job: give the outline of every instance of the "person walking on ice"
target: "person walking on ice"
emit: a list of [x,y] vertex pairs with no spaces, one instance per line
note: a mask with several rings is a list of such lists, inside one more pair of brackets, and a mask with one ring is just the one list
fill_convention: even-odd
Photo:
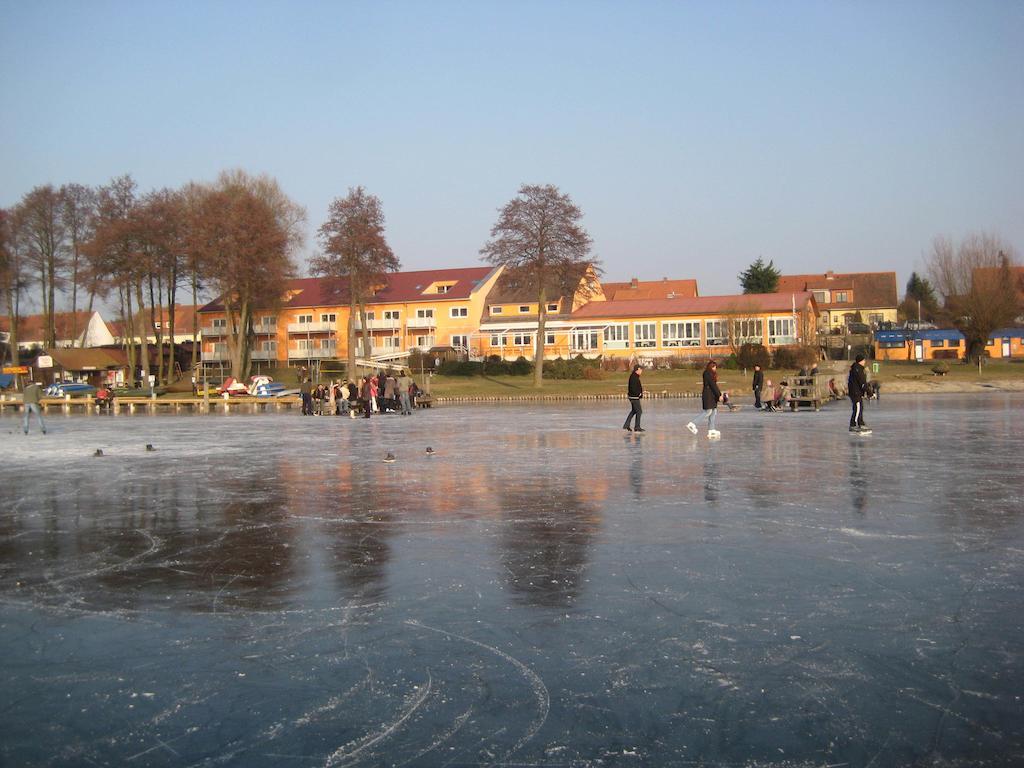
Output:
[[847,385],[847,392],[852,404],[852,410],[849,428],[849,432],[865,435],[871,434],[872,430],[865,425],[863,414],[863,399],[870,395],[866,372],[866,361],[863,354],[858,354],[850,370]]
[[39,424],[42,433],[47,434],[46,426],[42,416],[40,401],[42,392],[41,385],[35,381],[25,386],[23,393],[23,432],[27,435],[29,431],[29,422],[30,414],[34,413]]
[[[720,433],[715,427],[718,403],[722,400],[722,394],[717,382],[717,363],[712,360],[707,363],[703,373],[702,405],[703,409],[702,418],[707,417],[708,427],[707,435],[708,439],[720,439]],[[692,420],[686,426],[695,436],[698,432],[698,428]]]
[[[642,432],[646,431],[641,426],[642,407],[640,401],[643,395],[643,387],[641,381],[642,366],[638,363],[633,366],[632,372],[628,380],[628,388],[627,393],[631,409],[622,428],[627,431]],[[635,416],[635,420],[632,429],[630,425]]]
[[755,364],[752,380],[752,389],[754,394],[755,402],[754,407],[759,410],[762,408],[761,394],[764,383],[764,374],[759,364]]

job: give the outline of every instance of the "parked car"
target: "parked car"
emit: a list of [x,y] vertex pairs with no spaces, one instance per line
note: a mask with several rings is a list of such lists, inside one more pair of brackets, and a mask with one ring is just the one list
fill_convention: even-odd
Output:
[[937,328],[935,324],[925,321],[909,321],[905,324],[908,330],[933,330]]
[[869,334],[871,331],[870,327],[864,323],[852,322],[847,324],[847,334]]

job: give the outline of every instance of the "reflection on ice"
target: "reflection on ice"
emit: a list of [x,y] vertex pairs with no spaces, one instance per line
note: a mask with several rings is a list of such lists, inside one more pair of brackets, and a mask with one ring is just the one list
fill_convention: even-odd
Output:
[[341,419],[291,416],[53,418],[49,435],[21,436],[12,417],[0,419],[8,441],[0,481],[0,682],[8,693],[0,758],[5,764],[452,765],[764,764],[1016,764],[1024,760],[1024,719],[1019,670],[1024,651],[1024,498],[1015,457],[1024,455],[1021,396],[890,398],[869,412],[872,437],[850,436],[844,408],[798,414],[721,413],[719,443],[686,432],[689,402],[655,401],[645,407],[645,435],[622,433],[622,404],[440,408],[411,418]]

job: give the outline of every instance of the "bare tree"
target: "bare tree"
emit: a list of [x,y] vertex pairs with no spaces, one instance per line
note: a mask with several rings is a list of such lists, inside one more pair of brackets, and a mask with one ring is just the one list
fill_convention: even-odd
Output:
[[0,299],[3,303],[8,322],[7,348],[11,366],[19,366],[18,337],[18,326],[20,322],[20,302],[27,283],[24,267],[24,245],[14,219],[10,211],[0,208]]
[[[86,263],[83,246],[91,239],[96,216],[96,192],[92,188],[79,184],[68,184],[60,187],[61,216],[67,239],[68,264],[71,295],[72,338],[78,338],[79,332],[77,314],[80,288],[85,287]],[[93,309],[90,295],[89,312]],[[84,333],[80,345],[85,343]]]
[[386,273],[400,270],[400,262],[387,243],[384,232],[384,216],[380,200],[360,187],[350,188],[346,197],[333,200],[329,208],[328,219],[319,229],[317,235],[323,252],[311,259],[311,272],[348,281],[350,310],[347,328],[347,368],[350,378],[354,377],[356,352],[355,318],[358,305],[362,320],[364,356],[368,358],[372,353],[366,319],[365,304],[375,286],[383,281]]
[[1013,283],[1011,268],[1015,262],[1015,252],[1011,245],[991,234],[971,234],[958,245],[947,237],[936,237],[926,260],[933,284],[944,300],[944,308],[954,326],[965,335],[968,359],[977,358],[980,367],[988,339],[993,330],[1012,324],[1021,310],[1019,299]]
[[63,283],[65,234],[64,225],[61,215],[62,205],[61,195],[51,184],[35,188],[26,194],[17,206],[15,215],[26,246],[27,267],[35,272],[40,289],[41,306],[44,319],[44,347],[54,347],[56,342],[55,315],[55,298],[57,289]]
[[580,278],[589,266],[596,274],[597,264],[588,260],[592,240],[580,223],[583,214],[567,194],[563,194],[553,185],[522,185],[517,195],[500,210],[499,217],[491,231],[491,239],[479,250],[484,260],[491,264],[504,267],[507,280],[534,288],[538,302],[538,324],[535,342],[535,387],[542,387],[547,293],[549,284],[580,285]]
[[247,378],[250,368],[253,337],[253,311],[258,307],[271,307],[280,302],[283,282],[294,270],[291,253],[293,242],[280,213],[295,206],[282,195],[277,202],[286,204],[275,209],[265,196],[248,184],[228,183],[206,190],[194,213],[194,219],[190,224],[192,245],[195,249],[201,272],[207,276],[224,309],[227,320],[227,341],[232,374],[237,379]]

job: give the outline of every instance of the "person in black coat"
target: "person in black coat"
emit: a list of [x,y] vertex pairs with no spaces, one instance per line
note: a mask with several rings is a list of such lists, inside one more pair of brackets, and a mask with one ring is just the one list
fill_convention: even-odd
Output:
[[[722,400],[722,394],[717,382],[717,363],[713,360],[708,362],[703,373],[702,403],[703,411],[702,418],[708,418],[708,437],[718,437],[720,433],[715,428],[715,424],[718,403]],[[694,435],[698,431],[695,423],[691,421],[686,426]]]
[[849,431],[864,434],[870,434],[871,430],[866,427],[863,416],[863,398],[870,395],[866,372],[866,361],[864,355],[858,354],[853,365],[851,366],[848,378],[847,387],[848,395],[851,400],[852,408]]
[[763,388],[764,376],[763,372],[759,364],[755,364],[754,369],[752,383],[752,387],[755,399],[755,408],[762,409],[761,394]]
[[[641,401],[643,394],[643,387],[641,381],[641,374],[643,369],[640,364],[635,364],[628,381],[628,389],[627,393],[631,409],[622,428],[627,431],[644,432],[640,425],[642,412]],[[635,421],[632,429],[630,425],[635,416]]]

